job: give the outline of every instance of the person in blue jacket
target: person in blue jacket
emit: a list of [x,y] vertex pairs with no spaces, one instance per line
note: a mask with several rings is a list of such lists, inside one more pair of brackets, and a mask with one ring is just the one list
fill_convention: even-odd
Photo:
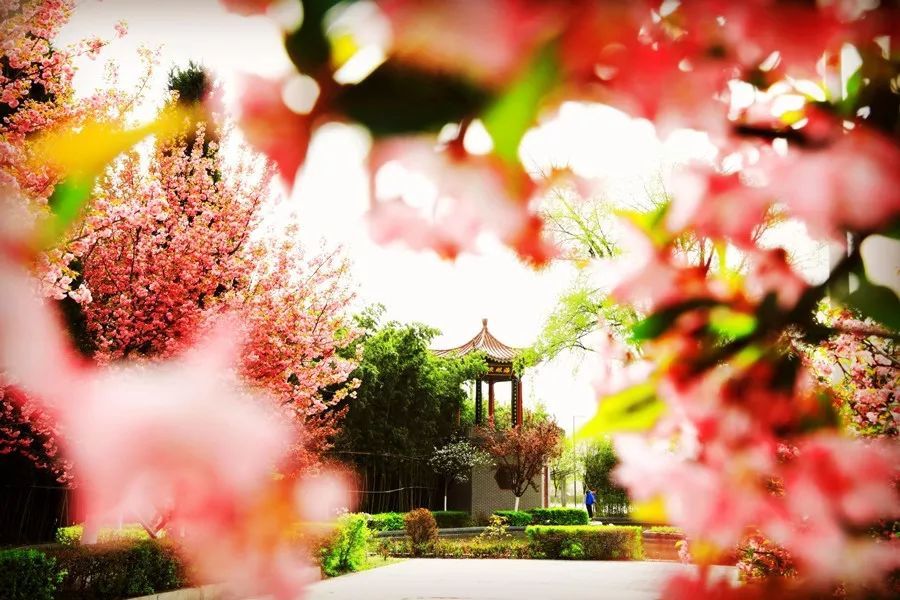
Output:
[[586,508],[589,516],[589,520],[593,518],[593,509],[596,499],[593,491],[586,488],[585,493],[585,502]]

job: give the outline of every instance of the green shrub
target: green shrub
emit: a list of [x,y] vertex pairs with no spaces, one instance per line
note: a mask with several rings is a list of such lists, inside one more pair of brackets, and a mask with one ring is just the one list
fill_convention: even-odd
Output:
[[438,539],[438,530],[436,522],[433,515],[428,509],[422,508],[408,512],[405,517],[405,527],[407,534],[411,540],[413,553],[416,556],[421,555],[428,551]]
[[55,558],[60,569],[66,572],[60,587],[59,598],[83,598],[110,599],[146,595],[180,588],[185,581],[184,570],[172,546],[156,541],[142,540],[138,541],[123,541],[53,548],[46,551],[48,555]]
[[[97,543],[130,540],[147,540],[151,539],[146,530],[140,524],[130,524],[119,528],[101,528],[98,533]],[[80,544],[83,534],[83,525],[75,525],[71,526],[58,528],[55,536],[58,543],[71,546]]]
[[532,524],[533,516],[530,512],[506,510],[497,510],[493,514],[504,518],[509,526],[526,526]]
[[456,528],[473,526],[474,522],[469,512],[463,511],[435,511],[432,513],[439,528]]
[[404,513],[393,512],[373,514],[369,516],[367,525],[370,530],[376,531],[403,530],[405,526],[404,521]]
[[636,526],[548,526],[534,525],[526,529],[533,556],[537,558],[562,559],[570,559],[581,558],[590,560],[643,559],[642,529]]
[[53,600],[64,575],[57,567],[56,560],[37,550],[31,549],[0,550],[0,593],[5,600]]
[[348,514],[339,519],[333,533],[321,547],[319,551],[319,564],[324,574],[328,576],[335,576],[343,573],[356,571],[365,566],[367,547],[370,532],[367,526],[367,516],[362,514]]
[[588,514],[584,509],[576,508],[565,508],[555,507],[553,508],[536,508],[528,511],[533,517],[532,523],[536,525],[588,525]]

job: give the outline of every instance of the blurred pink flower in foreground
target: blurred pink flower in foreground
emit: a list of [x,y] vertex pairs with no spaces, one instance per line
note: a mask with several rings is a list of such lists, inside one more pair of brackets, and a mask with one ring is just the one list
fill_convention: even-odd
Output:
[[309,501],[306,488],[289,480],[276,480],[273,473],[288,451],[291,437],[284,417],[239,383],[231,371],[236,347],[226,323],[200,345],[169,363],[98,368],[78,363],[54,314],[34,295],[32,282],[22,270],[5,260],[0,261],[0,284],[7,298],[0,309],[0,365],[6,377],[56,413],[69,441],[67,450],[79,470],[79,492],[87,520],[87,537],[101,524],[132,515],[145,523],[163,523],[203,581],[227,581],[237,592],[294,598],[311,576],[306,552],[285,534],[291,524],[310,514],[309,506],[317,505],[316,518],[326,518],[332,503],[343,502],[341,482],[324,475],[310,486],[317,498]]

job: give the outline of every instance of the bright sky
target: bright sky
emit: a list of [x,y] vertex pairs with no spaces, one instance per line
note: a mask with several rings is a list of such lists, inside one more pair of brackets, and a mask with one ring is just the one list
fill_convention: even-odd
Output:
[[[482,241],[480,254],[464,256],[451,264],[427,253],[415,253],[400,247],[379,247],[369,240],[362,217],[369,201],[367,177],[364,165],[369,140],[353,126],[335,125],[323,128],[313,142],[309,158],[291,197],[283,199],[281,208],[300,211],[304,242],[342,244],[351,258],[361,304],[380,302],[386,306],[389,318],[427,323],[444,331],[436,346],[453,346],[464,342],[479,330],[482,318],[489,318],[491,332],[510,346],[526,346],[532,343],[559,296],[573,280],[571,266],[559,264],[538,273],[519,263],[513,254],[488,238]],[[161,47],[161,65],[145,95],[150,99],[162,98],[168,68],[194,60],[213,70],[229,92],[233,90],[237,73],[246,72],[275,76],[290,69],[276,25],[264,18],[244,18],[228,14],[213,0],[105,0],[83,0],[62,35],[64,43],[95,35],[112,39],[114,23],[125,19],[130,33],[123,39],[113,41],[97,61],[82,63],[75,82],[80,93],[87,94],[102,84],[104,61],[113,56],[120,65],[120,85],[131,86],[139,75],[138,46]],[[578,173],[600,178],[609,189],[632,193],[671,162],[710,154],[701,134],[682,131],[660,144],[650,123],[632,120],[609,107],[566,104],[557,119],[528,134],[521,155],[533,164],[568,164]],[[567,430],[576,419],[579,425],[595,410],[590,368],[579,369],[573,357],[563,357],[533,370],[525,381],[526,404],[541,399]],[[810,278],[821,277],[822,261],[816,260],[808,267]],[[802,227],[794,226],[785,237],[803,237]],[[497,390],[500,401],[509,397],[503,385]],[[151,115],[153,107],[146,107],[144,117]]]

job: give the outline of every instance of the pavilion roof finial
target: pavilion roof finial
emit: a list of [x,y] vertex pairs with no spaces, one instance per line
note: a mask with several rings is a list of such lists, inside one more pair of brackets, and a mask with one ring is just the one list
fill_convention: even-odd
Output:
[[518,348],[510,347],[496,339],[488,330],[488,318],[482,318],[482,330],[475,335],[471,340],[457,347],[448,349],[437,349],[433,351],[440,356],[461,356],[473,351],[483,351],[489,359],[497,362],[510,363],[513,361],[519,350]]

